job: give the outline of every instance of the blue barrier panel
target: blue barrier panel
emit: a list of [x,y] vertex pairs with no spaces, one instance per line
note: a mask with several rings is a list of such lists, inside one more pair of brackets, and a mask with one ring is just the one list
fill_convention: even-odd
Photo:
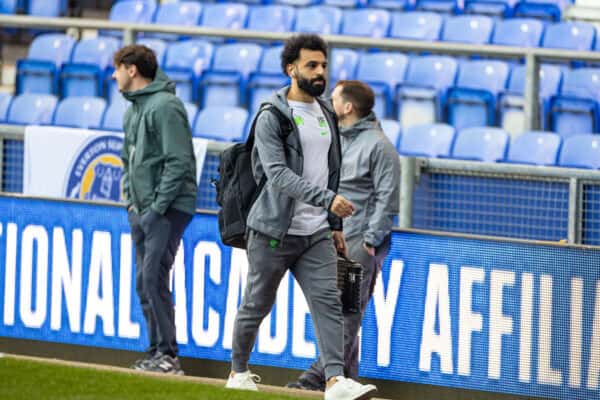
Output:
[[581,219],[582,227],[582,243],[592,245],[600,245],[600,185],[591,183],[582,185],[582,190],[583,194],[582,199],[582,215]]
[[[362,334],[360,375],[368,377],[552,398],[577,399],[600,398],[600,250],[443,236],[419,233],[394,232],[391,251],[369,305]],[[131,240],[124,210],[113,206],[0,197],[0,336],[142,351],[147,343],[139,305],[134,290]],[[230,249],[219,242],[215,215],[198,214],[188,228],[176,260],[173,277],[178,342],[183,356],[229,361],[232,329],[247,266],[244,252]],[[309,365],[316,353],[315,339],[304,299],[294,281],[289,276],[282,281],[276,307],[261,328],[251,363],[301,369]]]

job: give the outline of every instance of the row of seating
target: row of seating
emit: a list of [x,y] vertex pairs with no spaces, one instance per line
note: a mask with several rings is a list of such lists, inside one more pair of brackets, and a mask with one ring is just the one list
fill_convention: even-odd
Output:
[[34,16],[47,17],[58,17],[66,14],[68,7],[68,0],[0,0],[0,14],[14,14],[21,12]]

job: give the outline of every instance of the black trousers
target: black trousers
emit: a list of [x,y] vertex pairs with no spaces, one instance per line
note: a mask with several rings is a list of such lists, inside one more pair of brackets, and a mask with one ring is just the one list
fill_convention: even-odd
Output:
[[147,328],[149,339],[148,354],[153,355],[157,352],[175,357],[178,352],[175,332],[174,311],[171,292],[169,286],[169,275],[181,238],[186,227],[192,219],[192,215],[170,208],[162,215],[152,210],[146,211],[140,215],[133,211],[128,212],[128,218],[131,228],[132,239],[135,245],[136,255],[136,289],[141,305]]

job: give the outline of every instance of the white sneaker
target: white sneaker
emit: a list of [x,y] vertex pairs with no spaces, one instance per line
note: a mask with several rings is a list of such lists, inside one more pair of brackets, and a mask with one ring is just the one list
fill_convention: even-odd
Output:
[[369,384],[367,385],[363,385],[351,379],[340,376],[339,375],[335,384],[325,391],[324,400],[366,400],[371,398],[377,391],[376,386]]
[[258,391],[256,383],[260,383],[261,379],[258,375],[252,374],[249,370],[242,373],[231,373],[224,388],[233,389]]

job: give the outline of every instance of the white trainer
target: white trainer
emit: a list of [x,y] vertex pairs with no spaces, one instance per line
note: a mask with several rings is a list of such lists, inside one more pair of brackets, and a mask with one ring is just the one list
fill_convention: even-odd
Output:
[[224,388],[233,389],[246,390],[255,391],[259,391],[256,383],[260,383],[261,379],[258,375],[252,374],[249,370],[242,373],[231,373]]
[[377,391],[376,386],[369,384],[363,385],[351,379],[340,376],[337,376],[335,384],[325,391],[324,400],[365,400],[370,399]]

